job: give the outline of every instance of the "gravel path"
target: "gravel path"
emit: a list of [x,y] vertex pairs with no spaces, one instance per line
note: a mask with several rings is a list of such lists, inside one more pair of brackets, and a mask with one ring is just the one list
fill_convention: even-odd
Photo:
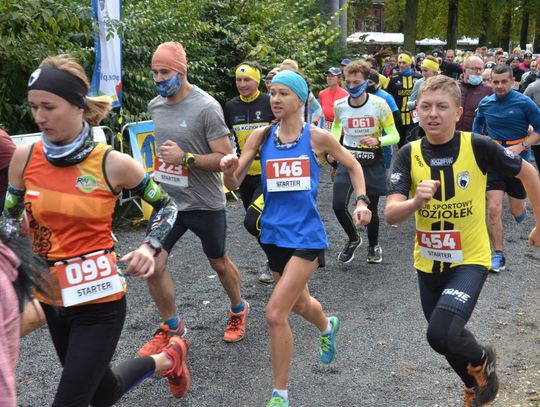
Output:
[[[462,406],[461,382],[447,365],[445,359],[431,350],[425,339],[426,324],[420,308],[416,277],[412,269],[413,220],[394,228],[381,221],[380,243],[383,248],[383,264],[369,265],[365,262],[366,246],[362,246],[351,263],[343,266],[335,260],[345,237],[331,210],[332,185],[324,172],[319,199],[320,210],[327,227],[331,247],[327,253],[327,267],[318,271],[309,285],[313,295],[321,301],[326,312],[340,317],[341,323],[336,360],[327,367],[318,362],[318,334],[314,328],[297,316],[290,317],[295,340],[295,348],[290,377],[290,406],[403,406],[409,407]],[[226,344],[221,340],[227,316],[227,301],[220,284],[204,257],[198,239],[188,231],[172,253],[170,264],[177,291],[177,304],[189,329],[190,348],[189,364],[193,378],[191,391],[186,399],[176,400],[169,394],[165,379],[150,379],[124,397],[117,406],[265,406],[271,392],[271,374],[264,309],[273,287],[257,284],[259,272],[265,262],[261,251],[253,238],[242,228],[243,210],[241,202],[230,201],[229,206],[228,251],[242,272],[243,295],[252,305],[246,338],[238,344]],[[503,273],[490,275],[468,327],[482,343],[494,344],[499,355],[498,366],[501,388],[494,407],[540,406],[540,251],[527,247],[527,236],[534,223],[531,215],[519,226],[511,219],[505,219],[508,268]],[[59,377],[60,369],[46,327],[23,339],[17,375],[19,406],[46,406],[51,404]],[[137,350],[155,330],[159,321],[158,314],[144,283],[129,278],[128,316],[113,364],[134,356]],[[142,227],[115,228],[119,240],[118,251],[123,254],[137,245],[144,233]],[[380,205],[381,215],[384,209],[384,200]]]

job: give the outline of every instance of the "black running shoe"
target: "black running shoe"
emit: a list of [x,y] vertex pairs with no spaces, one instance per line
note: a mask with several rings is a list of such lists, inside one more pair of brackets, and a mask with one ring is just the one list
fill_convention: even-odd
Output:
[[358,247],[362,246],[362,238],[360,237],[359,236],[358,240],[350,241],[347,242],[342,250],[339,254],[338,257],[338,261],[342,262],[343,263],[347,263],[351,262],[354,258],[354,253]]

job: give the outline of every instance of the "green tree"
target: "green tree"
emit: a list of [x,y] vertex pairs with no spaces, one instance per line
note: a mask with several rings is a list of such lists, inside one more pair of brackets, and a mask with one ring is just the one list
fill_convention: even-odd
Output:
[[[262,2],[255,0],[123,0],[123,21],[115,25],[123,39],[123,121],[130,121],[148,118],[146,105],[156,94],[150,71],[150,57],[158,44],[167,41],[182,41],[188,54],[190,80],[222,101],[234,97],[234,67],[244,59],[257,60],[267,71],[286,58],[294,58],[313,81],[316,89],[323,84],[325,70],[342,58],[345,52],[339,44],[339,28],[333,27],[326,17],[321,15],[320,5],[317,0],[275,0],[271,2]],[[76,57],[90,74],[94,64],[92,23],[89,0],[4,0],[0,5],[0,54],[2,65],[0,72],[0,89],[3,96],[0,102],[0,123],[14,134],[36,130],[25,102],[27,79],[43,58],[51,54],[68,53]],[[116,129],[119,112],[114,111],[106,123]]]

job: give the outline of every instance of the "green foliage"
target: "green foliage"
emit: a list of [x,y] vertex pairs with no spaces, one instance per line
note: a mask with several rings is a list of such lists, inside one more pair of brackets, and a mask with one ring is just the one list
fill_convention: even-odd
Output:
[[[512,29],[510,36],[512,43],[519,43],[521,19],[524,13],[531,13],[535,8],[534,1],[514,0],[460,0],[458,4],[459,9],[457,37],[461,38],[462,36],[475,37],[487,34],[489,45],[494,46],[498,45],[504,33],[502,31],[504,10],[507,6],[511,10],[512,20]],[[417,32],[417,40],[425,38],[438,38],[445,39],[447,34],[448,6],[449,0],[420,0],[419,5]],[[385,32],[402,32],[405,23],[404,18],[405,0],[386,0],[385,5]],[[533,30],[529,29],[529,42],[532,42]],[[483,11],[486,4],[487,16]],[[540,25],[540,20],[535,23]],[[531,27],[535,26],[533,21]]]
[[[188,55],[188,79],[223,102],[235,96],[234,68],[245,59],[255,60],[261,64],[266,72],[286,58],[294,58],[313,81],[317,90],[324,82],[324,71],[342,58],[345,52],[339,45],[339,30],[322,14],[318,0],[275,0],[271,2],[250,0],[123,0],[123,21],[109,26],[109,36],[117,29],[123,40],[123,106],[121,114],[124,123],[148,118],[147,104],[156,94],[150,70],[151,55],[159,44],[166,41],[181,41]],[[93,28],[89,0],[4,0],[0,5],[0,56],[2,63],[0,74],[0,124],[13,134],[36,131],[26,104],[26,81],[45,56],[68,52],[79,60],[90,76],[94,65],[93,44]],[[119,111],[114,111],[104,123],[114,129],[119,127]]]
[[11,132],[26,132],[35,131],[26,102],[26,86],[29,76],[44,58],[50,55],[65,53],[70,53],[81,60],[86,61],[91,60],[92,27],[90,7],[71,0],[3,0],[0,4],[0,93],[0,126]]

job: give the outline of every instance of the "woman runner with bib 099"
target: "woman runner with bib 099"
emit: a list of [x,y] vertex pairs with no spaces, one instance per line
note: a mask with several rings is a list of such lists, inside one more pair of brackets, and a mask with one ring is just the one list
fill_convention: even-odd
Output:
[[5,205],[0,224],[6,233],[17,233],[23,211],[27,217],[34,252],[48,262],[47,284],[51,289],[51,296],[35,294],[43,307],[54,346],[63,368],[52,406],[111,406],[124,394],[144,379],[156,373],[168,378],[170,390],[177,397],[184,396],[191,380],[185,362],[187,344],[182,338],[173,338],[161,354],[126,361],[111,369],[109,365],[121,333],[126,313],[125,287],[117,271],[112,233],[112,216],[116,201],[122,189],[128,189],[160,211],[161,215],[138,248],[122,257],[119,261],[130,262],[125,272],[144,279],[152,275],[159,242],[166,236],[176,215],[175,203],[146,174],[143,168],[133,158],[93,141],[89,123],[95,124],[105,117],[111,106],[109,98],[87,98],[88,80],[82,67],[74,60],[66,56],[47,57],[28,81],[28,99],[34,119],[42,132],[41,140],[33,144],[19,147],[14,153],[9,170],[9,182]]
[[[270,333],[270,342],[274,389],[268,406],[288,406],[287,384],[293,348],[293,338],[288,319],[291,311],[298,314],[317,327],[320,332],[320,361],[327,364],[333,360],[335,352],[335,337],[339,328],[339,320],[334,316],[326,318],[320,303],[309,294],[308,281],[317,268],[324,266],[324,253],[328,246],[326,233],[316,205],[321,160],[326,154],[331,154],[348,169],[356,194],[360,196],[365,195],[365,186],[362,168],[329,132],[304,122],[300,113],[309,96],[308,85],[302,76],[292,71],[282,71],[274,77],[271,84],[271,108],[279,122],[272,126],[255,130],[245,144],[241,156],[227,155],[220,161],[226,186],[235,189],[244,178],[250,165],[258,152],[261,158],[263,194],[265,203],[261,219],[261,245],[266,253],[276,284],[266,309],[266,318]],[[359,199],[353,215],[357,225],[365,225],[371,220],[371,213],[363,200]]]

